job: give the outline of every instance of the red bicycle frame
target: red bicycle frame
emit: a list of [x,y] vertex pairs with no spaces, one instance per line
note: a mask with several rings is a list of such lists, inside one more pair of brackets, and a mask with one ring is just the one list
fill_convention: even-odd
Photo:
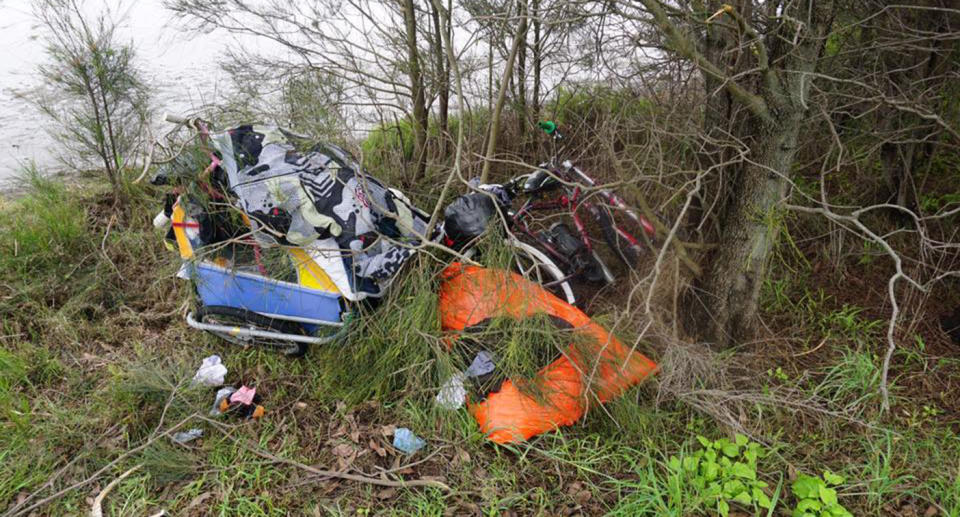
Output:
[[[599,222],[604,225],[604,215],[596,204],[582,198],[583,188],[577,183],[570,191],[568,186],[560,195],[553,199],[544,201],[528,198],[518,210],[510,215],[512,226],[537,241],[540,246],[552,256],[569,265],[571,261],[530,228],[525,219],[535,211],[541,211],[563,209],[570,213],[579,238],[583,243],[589,253],[594,252],[590,234],[579,214],[579,208],[584,208]],[[649,237],[655,236],[655,228],[644,216],[638,215],[616,194],[606,189],[600,189],[599,194],[609,207],[625,213],[628,217],[639,225]],[[551,169],[551,173],[559,177],[579,183],[581,181],[589,187],[594,187],[597,183],[582,171],[568,161],[563,163],[563,170]],[[639,251],[642,247],[639,239],[610,219],[609,223],[614,232]]]

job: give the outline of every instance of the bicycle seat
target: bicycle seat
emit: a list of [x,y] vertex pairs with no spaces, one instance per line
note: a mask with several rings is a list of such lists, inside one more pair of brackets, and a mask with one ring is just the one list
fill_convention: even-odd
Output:
[[523,185],[523,192],[529,194],[547,191],[555,189],[562,185],[559,181],[544,170],[537,170],[529,175]]

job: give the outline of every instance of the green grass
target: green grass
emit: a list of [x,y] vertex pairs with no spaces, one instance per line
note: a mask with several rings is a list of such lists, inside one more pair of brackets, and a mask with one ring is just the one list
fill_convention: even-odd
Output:
[[43,177],[35,168],[28,168],[20,181],[29,193],[18,200],[5,210],[4,232],[0,239],[0,267],[3,271],[21,276],[60,274],[65,280],[69,279],[71,270],[79,258],[92,250],[92,237],[87,228],[85,209],[76,197],[69,195],[68,187],[57,181]]
[[[4,203],[0,231],[0,340],[0,457],[7,466],[0,474],[0,507],[41,489],[50,477],[54,491],[76,483],[181,421],[204,430],[204,438],[182,448],[162,438],[117,463],[91,484],[64,494],[37,512],[46,516],[87,514],[91,494],[135,464],[143,467],[109,493],[104,508],[106,515],[142,515],[164,510],[173,515],[375,515],[514,514],[706,515],[710,510],[690,482],[669,469],[670,457],[686,458],[700,447],[696,436],[732,437],[731,430],[679,401],[655,403],[656,383],[641,385],[570,426],[506,448],[488,443],[466,410],[446,411],[433,404],[439,385],[455,371],[465,369],[479,345],[498,354],[505,377],[528,378],[574,338],[545,319],[491,321],[464,353],[448,350],[438,323],[435,293],[442,265],[425,255],[413,262],[380,307],[362,314],[346,343],[313,349],[300,361],[257,349],[241,349],[186,328],[178,309],[190,295],[183,282],[172,278],[178,262],[148,225],[152,193],[131,188],[128,207],[111,221],[102,190],[88,186],[78,190],[34,175],[22,198]],[[945,515],[960,516],[958,469],[960,450],[948,416],[928,400],[916,400],[905,388],[906,373],[896,376],[893,390],[896,415],[878,415],[878,329],[861,308],[839,303],[799,280],[769,284],[766,308],[792,314],[811,347],[827,335],[833,343],[815,366],[789,363],[762,366],[783,375],[758,376],[760,382],[786,385],[859,417],[867,426],[779,407],[763,407],[758,437],[770,453],[756,469],[777,504],[774,516],[796,504],[789,490],[790,470],[815,475],[828,468],[848,479],[839,490],[840,502],[858,516],[876,514],[892,503],[938,504]],[[259,422],[224,420],[222,429],[191,416],[209,411],[214,390],[187,385],[201,358],[218,352],[229,366],[228,382],[254,384],[265,399],[268,414]],[[313,478],[298,468],[259,457],[246,444],[277,456],[320,467],[372,474],[422,459],[404,477],[438,476],[454,490],[387,488]],[[425,450],[411,457],[379,455],[369,443],[390,446],[383,426],[409,427],[429,442]],[[922,340],[903,351],[905,368],[947,376],[959,366],[943,356],[934,358]],[[506,266],[510,259],[495,238],[485,244],[483,261]],[[336,451],[346,448],[357,453],[345,466]],[[597,321],[615,321],[615,307]],[[752,508],[733,505],[733,509],[752,514]],[[732,352],[722,360],[738,361]]]
[[[848,350],[844,350],[836,363],[826,368],[816,384],[810,390],[812,394],[827,401],[830,406],[854,416],[863,417],[869,412],[874,414],[880,401],[881,359],[873,354]],[[889,388],[895,403],[896,386],[893,382]]]

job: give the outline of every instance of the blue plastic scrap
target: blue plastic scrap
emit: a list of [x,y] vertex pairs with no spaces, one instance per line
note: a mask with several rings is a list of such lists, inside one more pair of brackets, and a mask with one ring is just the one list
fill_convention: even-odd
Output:
[[486,351],[480,351],[474,359],[467,371],[467,377],[479,377],[491,373],[495,368],[495,361],[493,355]]
[[408,428],[397,428],[394,434],[393,446],[397,449],[406,454],[412,454],[420,450],[426,445],[425,441],[417,436]]

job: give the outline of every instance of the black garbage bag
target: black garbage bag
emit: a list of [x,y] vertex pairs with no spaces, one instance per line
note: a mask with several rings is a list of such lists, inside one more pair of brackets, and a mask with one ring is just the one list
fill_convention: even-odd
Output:
[[459,250],[474,239],[483,234],[497,213],[497,206],[488,194],[475,192],[460,196],[448,205],[444,211],[444,231],[446,235],[453,243],[452,247]]

